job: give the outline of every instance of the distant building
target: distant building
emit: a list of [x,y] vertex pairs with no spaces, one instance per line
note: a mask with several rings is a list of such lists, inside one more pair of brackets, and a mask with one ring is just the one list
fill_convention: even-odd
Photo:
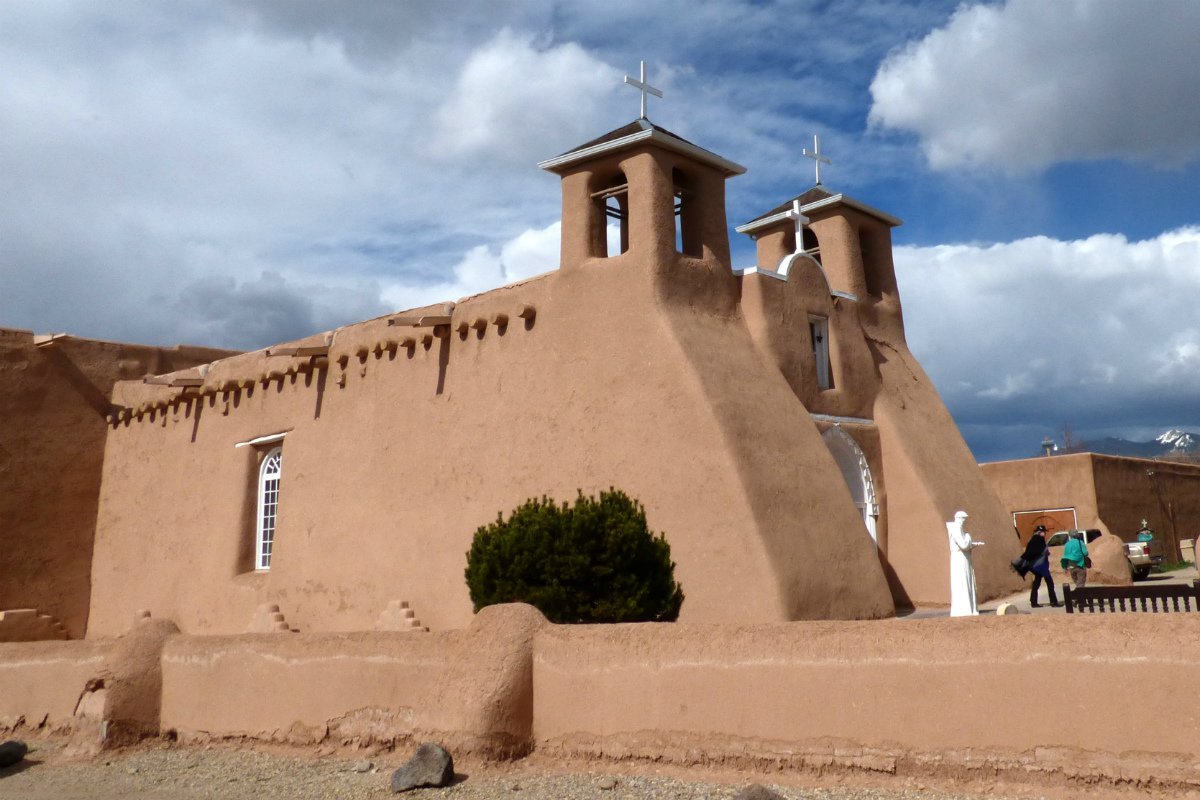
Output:
[[1167,561],[1180,560],[1179,541],[1195,538],[1200,529],[1200,465],[1173,461],[1080,453],[982,464],[983,473],[1010,513],[1020,542],[1026,542],[1037,524],[1045,524],[1050,532],[1074,528],[1099,529],[1132,543],[1145,518],[1163,544]]

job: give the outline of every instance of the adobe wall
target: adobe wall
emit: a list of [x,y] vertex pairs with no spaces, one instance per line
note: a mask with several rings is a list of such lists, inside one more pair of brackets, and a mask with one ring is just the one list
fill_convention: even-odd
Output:
[[[961,508],[971,515],[967,528],[975,538],[991,544],[973,552],[978,598],[983,601],[1017,590],[1020,581],[1008,568],[1012,541],[1011,522],[976,466],[976,462],[933,385],[906,346],[901,305],[892,262],[890,232],[884,223],[848,207],[814,211],[809,226],[820,243],[823,271],[811,259],[795,258],[786,285],[757,274],[744,278],[744,304],[761,310],[766,322],[751,324],[768,357],[779,365],[812,412],[874,419],[876,435],[859,443],[868,459],[879,458],[881,469],[872,464],[882,513],[880,546],[891,591],[898,606],[949,604],[949,548],[944,524]],[[811,344],[804,336],[783,337],[782,333],[805,323],[808,312],[829,317],[835,385],[830,391],[815,392],[815,378],[794,364],[812,366]],[[830,296],[832,290],[849,293],[858,300]]]
[[90,680],[100,675],[114,648],[113,640],[104,641],[40,642],[0,643],[0,729],[35,728],[44,727],[53,730],[66,730],[75,726],[77,708]]
[[[685,625],[548,626],[537,633],[534,650],[534,747],[542,753],[675,762],[826,769],[856,769],[902,775],[941,774],[1014,777],[1018,780],[1088,776],[1087,782],[1200,785],[1194,764],[1200,752],[1200,714],[1182,698],[1194,698],[1200,615],[1152,615],[1003,617],[708,627]],[[1169,714],[1147,713],[1146,709],[1173,709]]]
[[175,638],[163,652],[162,728],[186,740],[237,737],[302,744],[331,740],[363,745],[434,739],[455,753],[480,752],[494,756],[522,755],[528,751],[532,722],[532,642],[535,629],[547,621],[530,606],[492,606],[480,612],[467,630],[433,633],[282,634]]
[[1200,538],[1200,465],[1167,461],[1092,455],[1099,515],[1104,521],[1108,530],[1127,541],[1133,541],[1144,517],[1164,546],[1164,555],[1168,561],[1179,561],[1178,540]]
[[1098,503],[1093,468],[1094,455],[1086,453],[1005,461],[980,464],[982,472],[1010,514],[1023,511],[1073,507],[1076,512],[1076,526],[1083,529],[1097,528],[1110,533],[1098,512]]
[[1086,453],[1016,460],[981,465],[986,477],[1011,511],[1064,507],[1076,508],[1079,528],[1096,528],[1130,542],[1145,518],[1164,545],[1164,553],[1169,560],[1178,560],[1177,543],[1179,539],[1196,538],[1200,531],[1200,467],[1193,464]]
[[[434,738],[457,752],[507,758],[533,750],[543,754],[738,767],[1012,779],[1020,782],[1200,789],[1200,713],[1181,699],[1195,697],[1194,665],[1200,656],[1200,618],[1197,614],[993,617],[726,625],[663,624],[555,626],[525,605],[486,608],[466,630],[439,633],[263,634],[244,636],[185,636],[150,620],[118,640],[0,645],[0,724],[78,728],[87,718],[98,724],[85,730],[95,741],[135,709],[161,710],[155,729],[194,742],[230,738],[307,745],[317,741],[365,746]],[[108,685],[89,695],[85,687],[99,675]],[[1045,676],[1069,676],[1067,688]]]
[[4,526],[4,545],[0,550],[0,609],[32,608],[59,621],[71,637],[83,637],[87,625],[91,559],[106,428],[104,417],[113,383],[151,373],[180,369],[227,355],[229,351],[200,348],[160,348],[57,336],[50,345],[36,346],[33,332],[0,327],[0,471],[5,489],[0,494],[0,517]]
[[949,552],[946,524],[960,508],[969,514],[965,528],[975,540],[986,543],[972,552],[978,601],[982,602],[1020,590],[1023,584],[1008,564],[1021,551],[1009,515],[990,487],[934,386],[902,340],[872,338],[881,384],[874,411],[882,446],[884,469],[888,479],[888,561],[896,581],[912,605],[949,604]]
[[[529,498],[545,494],[564,500],[617,485],[644,503],[652,529],[666,533],[685,594],[682,619],[710,621],[887,616],[893,608],[876,554],[852,505],[829,501],[846,497],[846,489],[812,419],[779,373],[760,358],[736,309],[736,278],[711,261],[678,256],[658,272],[629,252],[465,299],[454,308],[449,337],[420,342],[427,329],[397,328],[382,318],[337,330],[325,368],[261,380],[295,361],[257,351],[213,364],[199,399],[125,418],[109,432],[93,570],[92,630],[97,636],[116,632],[142,607],[192,633],[245,632],[258,604],[277,603],[291,625],[305,631],[370,630],[390,600],[409,600],[421,622],[436,630],[466,626],[472,615],[462,570],[474,530]],[[280,515],[271,570],[251,570],[256,455],[234,444],[285,430]],[[121,404],[137,408],[147,399],[165,402],[174,390],[121,383],[115,393]],[[375,348],[415,334],[413,347]],[[532,321],[516,317],[523,305],[537,308]],[[148,562],[146,553],[171,553],[173,558]],[[507,314],[507,326],[492,323],[495,314]]]
[[[1006,513],[977,469],[976,462],[932,384],[907,348],[891,252],[890,230],[884,222],[844,205],[814,209],[808,225],[820,244],[821,266],[809,257],[791,258],[786,282],[760,273],[742,277],[742,304],[750,330],[764,357],[778,367],[796,394],[812,413],[869,420],[863,424],[844,425],[870,464],[880,511],[877,526],[879,552],[896,605],[944,605],[949,603],[949,549],[945,525],[960,508],[972,515],[967,527],[974,537],[992,545],[973,551],[978,597],[983,601],[1017,590],[1021,582],[1008,568],[1014,543]],[[829,319],[832,388],[817,390],[812,343],[807,335],[809,314]],[[789,243],[795,244],[790,220],[760,232],[760,268],[774,270]],[[847,293],[854,298],[837,296],[831,292]]]

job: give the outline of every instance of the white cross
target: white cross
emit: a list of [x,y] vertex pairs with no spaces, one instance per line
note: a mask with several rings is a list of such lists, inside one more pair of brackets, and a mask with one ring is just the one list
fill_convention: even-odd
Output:
[[814,159],[816,171],[816,184],[821,185],[820,170],[821,163],[830,164],[832,163],[829,158],[822,156],[820,149],[818,136],[814,132],[813,136],[814,144],[813,152],[806,149],[802,149],[802,155]]
[[803,239],[803,234],[804,226],[811,220],[801,213],[801,204],[799,199],[794,199],[791,210],[785,213],[785,216],[793,220],[795,227],[795,253],[798,254],[804,252]]
[[634,79],[627,75],[624,78],[624,83],[633,86],[641,92],[641,109],[640,118],[645,119],[647,118],[646,110],[647,94],[651,94],[659,98],[663,98],[663,93],[658,89],[650,85],[646,81],[646,73],[645,64],[644,60],[640,62],[640,79]]

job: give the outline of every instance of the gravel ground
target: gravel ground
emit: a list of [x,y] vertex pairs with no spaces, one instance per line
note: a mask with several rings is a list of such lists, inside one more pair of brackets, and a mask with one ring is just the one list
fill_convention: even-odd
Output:
[[[389,788],[391,772],[406,759],[409,753],[387,753],[374,757],[308,757],[249,750],[153,745],[95,756],[80,756],[57,742],[33,741],[25,763],[0,771],[0,798],[7,800],[347,800],[394,798]],[[919,797],[925,800],[998,800],[999,794],[943,794],[915,785],[890,789],[855,787],[775,786],[768,777],[749,775],[722,775],[719,783],[711,776],[632,774],[603,771],[612,765],[593,765],[573,772],[525,761],[512,764],[456,764],[460,777],[455,785],[441,789],[419,789],[401,796],[416,799],[492,800],[730,800],[745,786],[757,782],[770,787],[789,800],[896,800]]]

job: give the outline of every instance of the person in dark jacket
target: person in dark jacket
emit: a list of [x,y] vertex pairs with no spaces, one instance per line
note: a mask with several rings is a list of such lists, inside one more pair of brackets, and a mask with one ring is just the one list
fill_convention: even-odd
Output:
[[1030,603],[1033,608],[1041,607],[1038,601],[1038,595],[1042,580],[1046,582],[1051,606],[1056,607],[1060,606],[1050,570],[1049,553],[1045,538],[1047,530],[1044,525],[1038,525],[1026,546],[1021,558],[1025,560],[1034,576],[1031,592]]

